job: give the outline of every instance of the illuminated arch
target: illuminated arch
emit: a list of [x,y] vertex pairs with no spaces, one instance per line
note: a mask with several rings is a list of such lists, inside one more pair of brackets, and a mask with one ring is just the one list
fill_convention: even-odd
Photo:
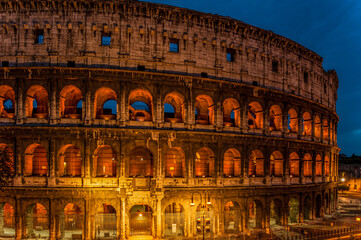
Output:
[[264,158],[263,153],[259,150],[253,150],[250,155],[249,158],[249,171],[248,175],[251,177],[258,176],[256,177],[263,176],[264,176]]
[[313,162],[312,157],[309,153],[306,153],[303,158],[304,166],[304,173],[303,173],[305,177],[311,177],[313,173],[312,174],[313,170],[312,172],[312,166]]
[[49,218],[47,209],[41,204],[37,203],[31,205],[26,208],[25,221],[24,225],[25,224],[26,231],[31,237],[31,235],[35,235],[40,238],[45,238],[49,237]]
[[214,124],[214,105],[213,101],[211,97],[207,95],[198,95],[195,102],[196,122],[197,124],[201,124],[205,125]]
[[283,167],[284,161],[282,153],[280,151],[276,151],[272,153],[270,157],[270,175],[273,176],[271,175],[278,177],[282,177],[283,175]]
[[308,112],[304,112],[302,116],[302,135],[305,136],[311,136],[312,134],[312,118],[310,113]]
[[28,89],[25,102],[26,116],[26,117],[39,118],[47,118],[48,116],[48,93],[45,88],[39,85],[33,85]]
[[314,133],[316,138],[321,139],[321,121],[319,116],[318,115],[315,117],[314,130],[315,128]]
[[150,150],[144,147],[139,146],[132,149],[129,156],[129,177],[152,177],[153,175],[153,155]]
[[34,176],[46,176],[48,173],[48,168],[47,151],[42,145],[35,143],[28,146],[25,152],[25,158],[24,175],[27,176],[33,175]]
[[240,106],[237,100],[233,98],[229,98],[223,101],[223,124],[226,126],[240,126]]
[[117,234],[117,214],[116,210],[112,205],[106,204],[102,204],[102,206],[101,211],[98,211],[95,216],[95,223],[97,227],[96,232],[96,239],[109,238],[109,236],[116,236]]
[[289,157],[289,173],[291,176],[298,177],[300,173],[300,160],[299,156],[296,152],[292,152]]
[[180,148],[171,148],[166,152],[165,157],[165,176],[168,177],[184,177],[185,175],[185,162],[184,153],[182,149]]
[[203,147],[196,152],[195,165],[195,177],[210,177],[214,176],[214,155],[212,150],[206,147]]
[[248,127],[251,129],[262,129],[263,127],[263,109],[260,103],[256,102],[251,102],[248,106],[248,112],[247,116],[248,122]]
[[325,140],[329,140],[329,130],[330,128],[329,123],[327,119],[324,119],[323,122],[323,126],[322,124],[323,130],[323,139]]
[[226,177],[233,177],[240,176],[242,171],[241,166],[241,159],[239,151],[237,149],[231,148],[233,149],[229,149],[224,153],[223,170],[223,175]]
[[82,109],[77,107],[79,102],[82,101],[82,95],[81,90],[77,87],[72,85],[68,85],[62,89],[60,93],[59,104],[60,112],[60,116],[64,118],[70,118],[81,119]]
[[[184,226],[185,218],[185,214],[184,209],[182,205],[177,203],[173,203],[168,205],[165,209],[164,214],[164,225],[165,223],[164,229],[165,229],[164,233],[166,238],[182,236],[184,236],[184,230],[185,224]],[[173,226],[176,226],[176,229],[174,230]]]
[[[130,120],[137,121],[152,121],[153,111],[153,98],[149,91],[142,89],[134,89],[130,94],[128,99],[129,105],[129,116]],[[146,109],[142,106],[144,105],[147,107]]]
[[[117,95],[115,91],[108,87],[102,87],[97,90],[95,94],[94,107],[94,115],[95,119],[103,119],[107,120],[116,119],[116,113],[114,114],[111,109],[107,108],[104,108],[104,104],[109,101],[117,101]],[[112,107],[117,108],[117,105]]]
[[15,103],[16,105],[15,97],[15,93],[12,87],[11,87],[7,85],[1,85],[0,88],[0,118],[14,118],[15,114]]
[[168,94],[167,94],[164,101],[164,104],[168,104],[173,107],[174,112],[166,112],[166,109],[164,109],[164,121],[167,122],[184,122],[185,118],[185,112],[184,101],[184,97],[180,94],[177,92],[172,92]]
[[239,224],[241,220],[241,209],[238,203],[234,201],[231,201],[227,202],[224,208],[224,227],[225,233],[230,234],[235,234],[240,232],[240,229]]
[[81,176],[81,171],[82,161],[81,152],[79,148],[77,146],[69,144],[64,146],[59,150],[58,157],[58,172],[59,176]]
[[283,115],[281,107],[278,105],[273,105],[272,107],[271,105],[269,116],[269,130],[272,131],[282,131],[283,129]]
[[322,163],[322,158],[319,154],[317,155],[316,156],[316,176],[322,176],[322,167],[323,161]]
[[117,154],[116,152],[111,146],[107,145],[102,145],[97,148],[94,153],[94,163],[95,175],[99,177],[103,176],[106,177],[115,177],[116,175],[117,163]]
[[291,133],[298,133],[298,115],[296,110],[292,108],[288,110],[288,131]]

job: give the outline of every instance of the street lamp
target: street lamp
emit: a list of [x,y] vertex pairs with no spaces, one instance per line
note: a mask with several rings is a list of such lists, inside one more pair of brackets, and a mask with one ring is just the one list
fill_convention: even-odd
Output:
[[198,192],[194,192],[192,195],[191,203],[190,204],[191,206],[195,206],[194,199],[194,194],[199,194],[201,203],[202,215],[201,214],[202,220],[202,230],[203,240],[205,239],[205,220],[207,208],[207,205],[211,205],[210,194],[207,190],[205,193],[204,202],[203,204],[203,199],[202,194]]

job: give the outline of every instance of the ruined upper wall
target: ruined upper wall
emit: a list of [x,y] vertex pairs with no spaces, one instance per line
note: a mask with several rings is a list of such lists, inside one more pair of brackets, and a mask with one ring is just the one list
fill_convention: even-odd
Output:
[[[338,83],[338,79],[335,71],[326,72],[322,67],[322,57],[293,41],[273,33],[230,18],[162,5],[135,1],[48,1],[0,0],[0,57],[3,67],[10,66],[64,66],[89,67],[121,68],[165,72],[174,72],[182,74],[239,81],[268,88],[277,89],[304,97],[320,103],[335,111]],[[179,43],[179,52],[169,52],[169,44],[172,40]],[[111,36],[111,46],[103,46],[100,39],[104,35]],[[43,44],[36,43],[36,35],[39,30],[43,33],[44,39]],[[232,54],[232,61],[227,61],[227,52]]]

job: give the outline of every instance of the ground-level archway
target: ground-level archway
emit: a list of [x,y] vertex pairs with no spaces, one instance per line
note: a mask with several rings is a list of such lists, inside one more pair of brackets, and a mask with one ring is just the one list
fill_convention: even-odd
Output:
[[26,233],[26,237],[29,238],[46,238],[46,240],[49,236],[49,225],[48,212],[42,204],[36,203],[27,207],[25,217]]
[[279,199],[275,199],[271,202],[270,211],[270,225],[281,225],[282,223],[282,201]]
[[136,205],[132,207],[129,213],[130,224],[130,234],[131,236],[138,235],[151,235],[152,233],[152,224],[153,212],[150,206],[141,204],[143,205]]
[[117,235],[117,224],[116,211],[115,209],[112,205],[104,204],[103,203],[102,210],[96,214],[95,218],[96,234],[96,238],[116,239]]
[[60,217],[60,221],[61,235],[62,236],[64,240],[78,239],[82,237],[83,233],[83,220],[84,220],[82,211],[81,210],[78,206],[72,203],[68,203],[64,208],[64,210],[62,213]]
[[171,237],[179,237],[184,236],[184,225],[185,221],[184,210],[183,206],[180,204],[172,203],[166,207],[165,212],[164,219],[165,223],[164,228],[164,234],[166,238]]
[[224,208],[224,232],[230,234],[235,234],[240,232],[240,228],[239,227],[241,214],[240,213],[240,207],[238,203],[233,201],[231,201],[227,203]]
[[297,198],[291,198],[289,201],[289,222],[292,223],[298,223],[299,221],[299,202]]
[[264,220],[263,211],[263,206],[262,202],[258,200],[254,200],[254,201],[250,203],[249,208],[248,224],[249,228],[256,228],[260,229],[263,228],[263,218]]
[[8,203],[0,203],[0,239],[5,238],[10,238],[15,236],[15,221],[14,208]]
[[310,197],[308,196],[306,196],[303,203],[303,218],[306,220],[308,220],[312,219],[312,202]]

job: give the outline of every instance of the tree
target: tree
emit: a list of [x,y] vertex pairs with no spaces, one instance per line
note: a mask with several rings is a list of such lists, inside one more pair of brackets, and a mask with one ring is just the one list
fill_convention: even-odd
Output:
[[12,153],[12,151],[7,148],[5,148],[1,151],[0,149],[0,189],[3,190],[3,188],[11,184],[12,181],[15,175],[15,170],[13,158]]

